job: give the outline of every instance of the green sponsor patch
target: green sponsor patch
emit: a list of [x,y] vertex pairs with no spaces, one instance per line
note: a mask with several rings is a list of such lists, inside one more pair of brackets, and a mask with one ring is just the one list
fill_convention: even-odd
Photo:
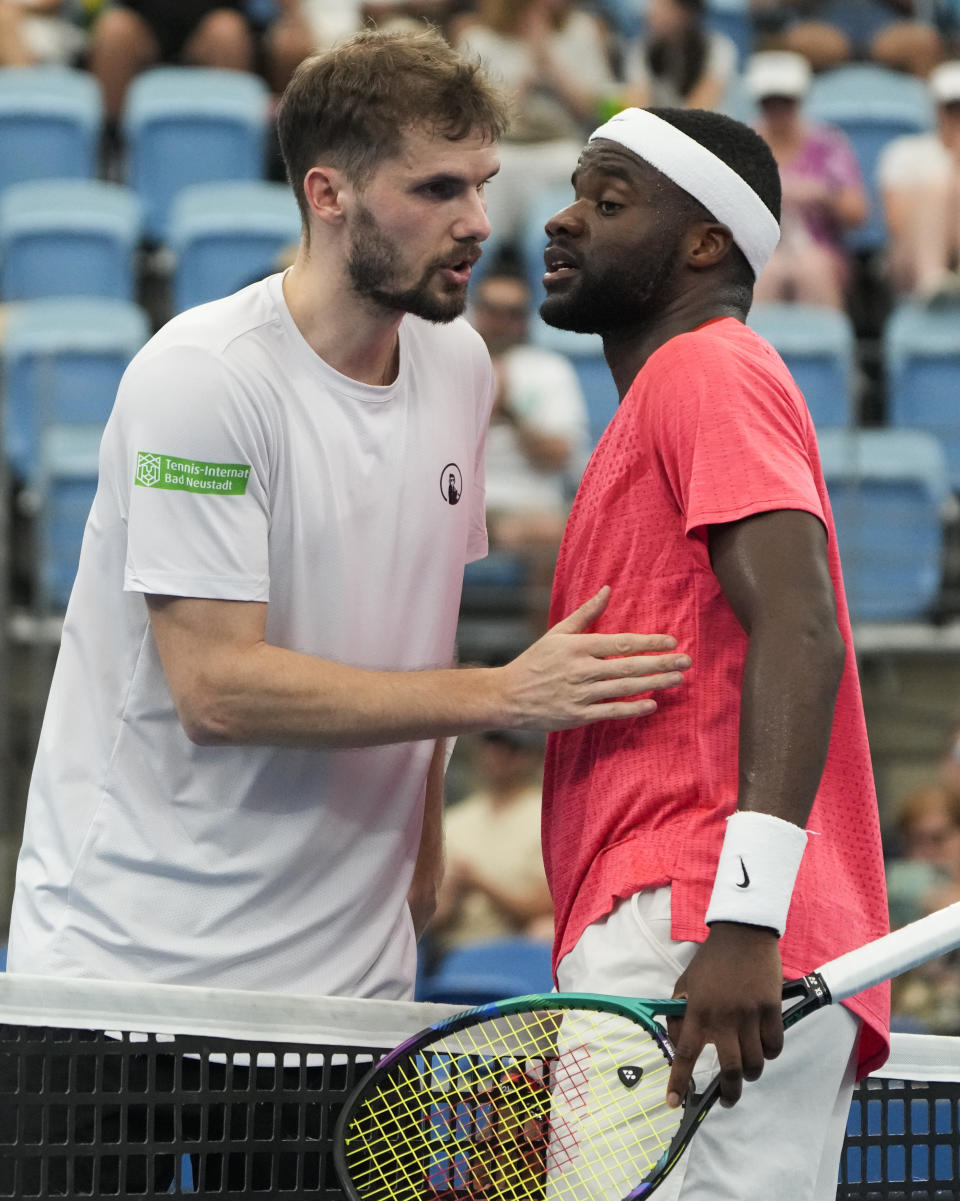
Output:
[[142,487],[175,490],[216,495],[244,495],[251,469],[250,465],[230,463],[219,463],[191,460],[163,454],[148,452],[138,452],[135,484]]

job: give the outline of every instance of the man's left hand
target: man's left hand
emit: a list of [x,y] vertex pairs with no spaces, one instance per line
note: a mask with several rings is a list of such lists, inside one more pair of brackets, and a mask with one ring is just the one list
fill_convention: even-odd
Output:
[[765,1060],[777,1057],[783,1046],[782,1003],[782,968],[777,934],[767,928],[727,922],[716,922],[676,985],[673,996],[687,999],[685,1017],[669,1019],[668,1028],[677,1051],[667,1087],[668,1104],[678,1105],[686,1095],[699,1056],[707,1043],[716,1046],[720,1069],[720,1104],[733,1105],[741,1095],[743,1080],[753,1081],[761,1075]]

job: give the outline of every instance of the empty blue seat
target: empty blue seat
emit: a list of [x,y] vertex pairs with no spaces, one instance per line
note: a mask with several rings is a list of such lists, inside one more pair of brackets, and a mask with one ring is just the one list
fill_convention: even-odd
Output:
[[67,67],[0,67],[0,192],[12,183],[52,177],[94,177],[96,170],[98,143],[103,118],[101,92],[90,73]]
[[774,346],[783,359],[803,394],[816,427],[847,426],[855,422],[856,341],[852,322],[846,313],[828,307],[787,303],[755,304],[749,313],[748,324]]
[[260,181],[195,184],[179,193],[172,206],[168,242],[177,259],[173,279],[173,300],[175,312],[227,295],[276,269],[278,253],[299,238],[301,223],[296,203],[287,185]]
[[136,291],[136,255],[141,225],[141,208],[135,193],[123,185],[83,179],[57,179],[13,184],[0,195],[0,297],[8,301],[72,295],[97,295],[132,301]]
[[37,474],[34,486],[36,521],[34,564],[35,608],[41,614],[61,612],[66,608],[75,578],[87,519],[97,490],[99,449],[102,433],[101,425],[52,424],[41,431]]
[[150,336],[146,314],[134,303],[97,297],[32,300],[11,307],[3,344],[3,377],[6,412],[4,451],[13,471],[20,480],[34,486],[40,477],[43,434],[50,426],[86,426],[101,430],[112,408],[120,378],[131,358]]
[[858,159],[869,201],[869,215],[865,225],[849,233],[847,241],[856,250],[875,251],[884,246],[886,234],[876,168],[881,151],[893,137],[933,129],[934,117],[933,107],[926,85],[918,78],[872,64],[860,63],[839,67],[815,76],[804,108],[811,118],[841,127],[850,139]]
[[442,960],[436,970],[420,982],[418,1000],[452,1003],[468,1006],[520,995],[550,992],[553,987],[551,963],[551,946],[549,942],[522,937],[497,939],[465,945],[449,952]]
[[903,304],[892,313],[884,329],[882,341],[890,423],[897,426],[923,429],[937,436],[945,450],[953,490],[960,491],[960,308],[948,307],[941,310],[931,310],[917,304]]
[[130,87],[122,121],[128,148],[128,180],[144,202],[146,235],[157,240],[165,240],[171,202],[180,190],[195,183],[263,178],[268,122],[269,91],[264,81],[252,73],[197,67],[158,67],[139,75]]
[[929,618],[935,609],[941,584],[944,510],[951,496],[945,455],[937,438],[923,431],[890,429],[826,430],[819,435],[820,454],[835,521],[848,602],[853,620],[917,620]]
[[599,334],[582,334],[556,328],[538,320],[531,323],[531,342],[566,356],[574,367],[584,396],[589,418],[591,448],[595,445],[616,412],[619,402],[619,396],[604,355],[602,339]]

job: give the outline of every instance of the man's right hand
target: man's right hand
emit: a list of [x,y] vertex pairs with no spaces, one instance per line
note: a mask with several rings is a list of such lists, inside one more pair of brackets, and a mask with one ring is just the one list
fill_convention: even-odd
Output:
[[678,686],[691,662],[689,656],[675,651],[676,639],[666,634],[612,633],[585,633],[602,614],[610,600],[608,585],[551,629],[501,671],[507,707],[505,726],[547,730],[567,729],[604,720],[647,716],[658,708],[651,698],[638,699],[638,694]]

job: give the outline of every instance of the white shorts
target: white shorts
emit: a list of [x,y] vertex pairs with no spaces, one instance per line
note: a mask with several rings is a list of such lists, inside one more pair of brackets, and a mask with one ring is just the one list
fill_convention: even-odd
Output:
[[[810,1015],[786,1033],[782,1054],[766,1064],[761,1079],[745,1083],[740,1101],[730,1109],[715,1105],[675,1168],[653,1195],[659,1201],[835,1201],[839,1163],[856,1074],[860,1021],[839,1004]],[[607,917],[589,927],[558,967],[559,991],[585,991],[641,997],[670,997],[677,979],[692,958],[699,944],[670,939],[670,887],[642,891],[617,905]],[[717,1072],[715,1049],[708,1047],[698,1063],[694,1081],[699,1092]]]

